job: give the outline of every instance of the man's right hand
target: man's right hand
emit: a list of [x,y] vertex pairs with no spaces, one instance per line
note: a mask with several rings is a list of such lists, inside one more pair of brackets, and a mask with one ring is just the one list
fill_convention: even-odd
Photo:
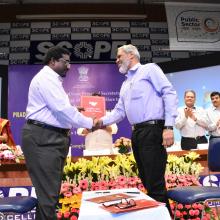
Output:
[[100,119],[94,118],[93,121],[93,126],[92,130],[96,130],[102,128],[103,126],[103,121]]
[[78,106],[76,107],[79,112],[85,111],[84,107]]
[[162,138],[163,136],[163,141],[162,145],[166,148],[172,146],[174,143],[174,134],[173,130],[169,129],[164,129],[163,131]]

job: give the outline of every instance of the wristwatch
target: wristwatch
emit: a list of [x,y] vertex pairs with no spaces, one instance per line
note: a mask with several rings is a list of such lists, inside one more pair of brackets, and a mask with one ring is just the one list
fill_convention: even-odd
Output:
[[164,129],[173,130],[173,126],[164,126]]

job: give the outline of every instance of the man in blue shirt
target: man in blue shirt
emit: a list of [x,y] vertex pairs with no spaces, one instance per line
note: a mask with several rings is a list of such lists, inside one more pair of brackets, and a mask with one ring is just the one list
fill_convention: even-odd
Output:
[[77,108],[71,105],[68,97],[62,85],[63,79],[70,68],[70,54],[68,50],[60,47],[54,47],[49,49],[45,57],[44,63],[45,65],[35,76],[32,80],[29,89],[27,109],[26,110],[27,114],[26,118],[27,122],[24,126],[22,133],[22,147],[24,154],[28,171],[34,187],[35,187],[38,203],[36,214],[36,220],[53,220],[57,219],[56,214],[56,206],[58,202],[63,170],[64,162],[67,155],[70,143],[70,129],[73,127],[82,127],[91,129],[93,125],[93,119],[83,116],[77,109]]
[[167,203],[169,209],[166,193],[165,181],[164,177],[167,159],[166,147],[171,146],[174,142],[174,138],[173,127],[175,119],[177,115],[177,97],[176,92],[158,65],[151,63],[144,65],[140,65],[140,55],[136,47],[132,45],[124,45],[118,49],[116,63],[118,66],[120,73],[124,74],[126,78],[121,87],[119,101],[109,115],[104,116],[99,122],[97,126],[103,125],[107,125],[120,122],[126,115],[133,128],[132,137],[132,146],[134,155],[139,171],[140,177],[149,195],[156,200]]

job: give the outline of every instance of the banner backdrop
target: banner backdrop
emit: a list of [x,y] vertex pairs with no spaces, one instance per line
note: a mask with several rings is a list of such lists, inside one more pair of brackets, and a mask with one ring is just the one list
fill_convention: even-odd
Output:
[[[31,186],[18,186],[16,187],[0,187],[0,198],[8,197],[21,196],[30,196],[36,198],[35,188]],[[15,213],[5,213],[3,217],[3,215],[0,215],[0,220],[34,220],[35,218],[35,207],[34,209],[28,212],[23,214]]]
[[186,50],[190,51],[194,50],[211,51],[220,51],[220,6],[215,4],[181,3],[165,3],[168,26],[169,38],[170,46],[170,50]]
[[[63,86],[69,97],[71,104],[78,106],[80,105],[80,95],[90,95],[94,92],[101,92],[106,99],[106,109],[109,110],[113,109],[119,98],[119,92],[121,85],[124,80],[124,76],[118,72],[118,67],[114,64],[72,64],[67,76],[64,80]],[[12,131],[16,144],[21,144],[21,129],[25,122],[25,114],[28,96],[28,90],[30,82],[33,77],[43,66],[41,65],[9,65],[8,82],[9,91],[8,96],[8,117],[11,122]],[[114,140],[119,137],[124,136],[130,138],[131,132],[131,127],[126,119],[118,124],[118,133],[112,137]],[[84,137],[81,137],[76,134],[76,129],[72,129],[72,146],[76,148],[81,148],[84,143]]]

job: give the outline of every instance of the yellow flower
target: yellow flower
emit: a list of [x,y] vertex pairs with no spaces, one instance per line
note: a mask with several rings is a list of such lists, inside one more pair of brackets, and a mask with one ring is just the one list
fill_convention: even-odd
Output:
[[186,154],[185,155],[186,158],[190,158],[189,159],[194,161],[195,160],[199,158],[201,156],[195,152],[191,151],[193,152],[190,152]]
[[81,204],[82,194],[76,194],[68,198],[66,197],[60,199],[59,201],[60,205],[61,203],[62,205],[59,211],[63,213],[65,213],[65,212],[70,210],[72,208],[80,208]]
[[185,156],[178,157],[175,155],[171,155],[173,154],[168,155],[168,163],[166,169],[166,174],[175,174],[180,175],[189,174],[198,177],[203,168],[200,163],[194,161],[198,158],[199,158],[199,154],[198,154],[194,152],[188,152],[190,153],[183,155]]

